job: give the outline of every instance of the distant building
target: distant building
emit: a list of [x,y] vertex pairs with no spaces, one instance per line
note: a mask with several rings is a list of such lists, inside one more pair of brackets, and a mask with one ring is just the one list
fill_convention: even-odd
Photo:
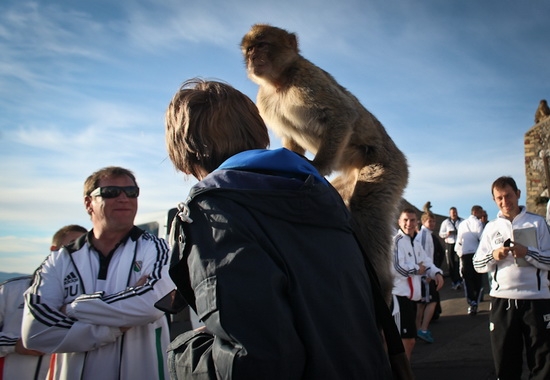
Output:
[[546,118],[533,126],[525,134],[524,140],[525,158],[526,186],[525,202],[528,211],[538,214],[542,216],[546,216],[547,204],[550,194],[550,118]]

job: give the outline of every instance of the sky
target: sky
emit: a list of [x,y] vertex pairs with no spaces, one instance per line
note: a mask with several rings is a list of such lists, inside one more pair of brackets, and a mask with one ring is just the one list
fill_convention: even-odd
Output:
[[[141,191],[139,202],[140,215],[169,209],[184,199],[195,180],[175,171],[167,155],[164,140],[164,113],[171,98],[186,79],[198,77],[225,81],[255,100],[258,86],[248,79],[239,46],[242,37],[254,23],[268,23],[298,34],[301,55],[329,72],[380,120],[409,161],[410,179],[403,197],[420,209],[429,200],[435,213],[447,215],[449,207],[456,206],[461,216],[467,218],[472,204],[482,205],[493,219],[498,211],[491,198],[490,185],[499,175],[513,175],[521,189],[525,190],[524,135],[533,125],[535,111],[541,99],[550,97],[550,1],[470,0],[379,1],[367,0],[276,0],[202,0],[48,1],[2,0],[0,6],[0,271],[31,273],[47,255],[53,233],[67,223],[92,228],[83,205],[82,189],[85,178],[99,168],[111,165],[125,166],[135,172]],[[277,136],[271,135],[271,149],[282,146]]]

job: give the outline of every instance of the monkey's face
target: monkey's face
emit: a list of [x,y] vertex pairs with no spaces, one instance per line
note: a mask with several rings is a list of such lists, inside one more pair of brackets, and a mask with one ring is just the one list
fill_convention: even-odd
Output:
[[282,29],[266,25],[254,25],[250,31],[244,36],[241,42],[241,48],[245,61],[248,74],[251,79],[257,82],[260,79],[272,82],[277,82],[284,70],[297,59],[298,55],[296,37]]
[[272,71],[269,42],[261,40],[254,40],[242,45],[242,49],[245,60],[247,70],[249,75],[259,77],[265,76]]

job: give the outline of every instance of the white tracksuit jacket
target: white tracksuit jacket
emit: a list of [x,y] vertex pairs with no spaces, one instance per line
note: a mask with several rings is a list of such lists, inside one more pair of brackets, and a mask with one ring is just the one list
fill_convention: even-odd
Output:
[[21,327],[24,304],[24,293],[30,285],[31,281],[31,276],[25,276],[12,279],[0,284],[0,367],[3,371],[0,370],[0,380],[22,380],[45,379],[49,367],[50,355],[37,356],[27,355],[22,355],[15,352],[15,344],[21,337]]
[[420,239],[418,234],[413,240],[400,229],[393,239],[393,263],[394,283],[392,293],[397,296],[404,296],[414,301],[421,300],[421,281],[422,275],[417,274],[419,267],[421,262],[427,268],[425,276],[435,279],[437,273],[443,273],[433,262],[423,249]]
[[[165,241],[135,227],[116,249],[107,265],[107,271],[100,271],[100,258],[98,253],[89,243],[89,232],[66,247],[51,253],[36,273],[33,285],[26,293],[22,332],[23,341],[26,347],[46,352],[56,352],[55,367],[50,369],[56,379],[91,379],[108,380],[169,379],[166,367],[166,348],[169,343],[169,333],[165,314],[154,307],[154,303],[176,287],[168,275],[169,252]],[[133,287],[144,275],[149,277],[144,285]],[[119,328],[133,326],[123,334]],[[66,304],[66,315],[59,311]]]
[[467,219],[460,223],[457,233],[455,249],[456,254],[460,257],[464,255],[470,254],[474,254],[479,244],[480,239],[483,231],[483,225],[479,219],[474,215],[470,215]]
[[[474,269],[480,273],[491,273],[493,279],[490,293],[492,297],[512,299],[546,299],[550,298],[548,275],[550,268],[550,236],[549,227],[542,216],[530,213],[522,205],[521,212],[511,222],[499,213],[496,219],[488,223],[483,232],[479,246],[473,258]],[[502,247],[507,239],[514,240],[513,230],[535,227],[538,246],[528,246],[528,251],[525,259],[527,265],[517,264],[512,255],[497,262],[492,255],[493,250]]]

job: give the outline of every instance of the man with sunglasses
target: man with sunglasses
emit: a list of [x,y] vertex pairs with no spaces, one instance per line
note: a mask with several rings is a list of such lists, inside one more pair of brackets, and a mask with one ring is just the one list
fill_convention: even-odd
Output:
[[26,294],[22,333],[23,341],[26,347],[44,352],[56,352],[55,360],[51,362],[49,379],[167,379],[165,350],[169,342],[168,324],[163,312],[155,308],[154,304],[175,286],[168,276],[168,248],[166,242],[134,226],[138,205],[139,188],[132,172],[120,167],[106,167],[89,176],[84,185],[84,204],[94,228],[73,243],[49,255],[36,273],[33,283]]

